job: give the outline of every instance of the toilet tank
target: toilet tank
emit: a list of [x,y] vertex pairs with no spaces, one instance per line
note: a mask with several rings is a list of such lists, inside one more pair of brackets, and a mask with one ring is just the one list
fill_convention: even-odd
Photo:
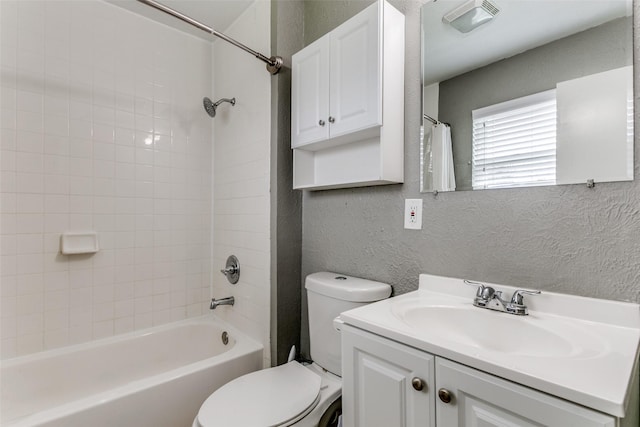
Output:
[[333,326],[333,319],[345,311],[376,301],[388,298],[392,290],[390,285],[384,283],[328,272],[317,272],[306,277],[305,286],[307,293],[311,359],[320,366],[332,373],[341,376],[341,335]]

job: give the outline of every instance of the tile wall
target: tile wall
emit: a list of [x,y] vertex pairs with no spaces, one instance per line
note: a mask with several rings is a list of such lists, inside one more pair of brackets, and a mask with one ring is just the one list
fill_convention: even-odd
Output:
[[[211,133],[212,121],[202,110],[201,100],[212,93],[211,44],[98,0],[70,1],[1,0],[0,5],[1,77],[0,276],[1,356],[6,358],[113,335],[206,313],[211,275]],[[231,138],[235,146],[221,147],[220,153],[254,153],[236,164],[248,171],[260,171],[260,177],[247,178],[247,189],[264,191],[268,173],[252,145],[255,123],[242,138]],[[62,256],[58,251],[61,232],[97,230],[102,250],[95,255]],[[257,258],[252,267],[251,257],[237,251],[245,267],[243,279],[259,276],[251,272],[268,265],[268,258],[254,247],[246,249]],[[217,90],[219,96],[238,96],[239,102],[227,120],[244,116],[246,98],[242,92]],[[243,239],[268,249],[268,232],[258,232],[241,232]],[[268,275],[263,282],[256,277],[254,286],[268,299]],[[256,300],[252,297],[240,297],[239,310]],[[229,182],[235,194],[243,194],[238,182]],[[230,227],[220,227],[220,237],[227,242],[230,237],[222,233]],[[251,205],[251,210],[269,211],[264,205]],[[233,230],[237,219],[226,217]],[[215,163],[221,171],[231,164]],[[232,193],[221,189],[222,198]]]
[[[213,295],[218,298],[234,295],[237,304],[232,308],[225,305],[216,309],[217,313],[262,343],[265,347],[264,366],[270,366],[270,190],[270,120],[271,76],[265,69],[264,64],[245,52],[221,41],[215,41],[213,50],[215,79],[213,89],[215,99],[236,97],[236,106],[225,103],[220,106],[214,122],[214,204]],[[270,53],[270,1],[256,1],[224,32],[230,36],[262,53]],[[240,282],[231,286],[218,270],[224,267],[227,256],[233,254],[239,258],[241,269]]]

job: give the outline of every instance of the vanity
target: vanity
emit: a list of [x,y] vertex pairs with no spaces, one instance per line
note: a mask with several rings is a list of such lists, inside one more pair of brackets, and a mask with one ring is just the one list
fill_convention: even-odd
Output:
[[[637,427],[640,421],[638,391],[638,347],[640,340],[640,308],[635,304],[545,292],[538,295],[524,295],[513,300],[527,307],[528,315],[518,315],[497,311],[495,306],[480,308],[484,288],[477,290],[459,279],[422,274],[416,291],[343,313],[335,322],[342,334],[344,427],[409,426],[449,427],[460,426],[478,426]],[[493,291],[487,301],[501,301],[514,294],[517,288],[485,283]]]

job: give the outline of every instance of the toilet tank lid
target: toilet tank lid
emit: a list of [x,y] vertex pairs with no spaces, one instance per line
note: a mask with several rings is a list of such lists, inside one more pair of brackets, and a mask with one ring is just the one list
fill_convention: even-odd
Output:
[[390,296],[392,289],[390,285],[385,283],[359,278],[331,272],[318,272],[306,276],[305,288],[309,291],[340,300],[354,302],[372,302],[388,298]]

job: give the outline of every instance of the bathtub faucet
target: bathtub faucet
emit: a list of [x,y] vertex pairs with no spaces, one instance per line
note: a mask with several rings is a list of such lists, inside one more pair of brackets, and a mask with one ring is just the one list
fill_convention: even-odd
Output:
[[210,309],[213,310],[217,307],[221,305],[229,305],[233,306],[235,302],[234,297],[232,296],[230,297],[218,299],[212,298],[210,306]]

